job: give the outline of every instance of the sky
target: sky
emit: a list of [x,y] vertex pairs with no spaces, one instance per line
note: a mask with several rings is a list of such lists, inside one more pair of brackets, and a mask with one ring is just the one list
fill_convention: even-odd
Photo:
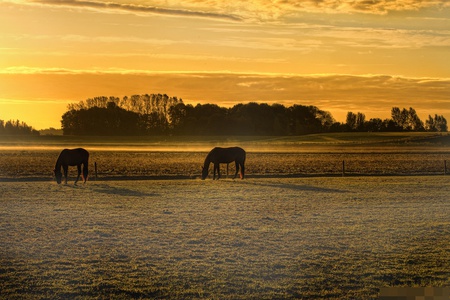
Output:
[[187,104],[212,103],[227,107],[250,102],[313,105],[330,112],[337,121],[344,122],[347,112],[363,112],[367,118],[390,118],[391,107],[414,108],[423,121],[433,114],[444,115],[450,123],[450,1],[443,0],[167,0],[0,0],[0,120],[18,119],[37,129],[61,128],[60,118],[67,110],[67,105],[98,96],[123,96],[158,93],[180,98]]

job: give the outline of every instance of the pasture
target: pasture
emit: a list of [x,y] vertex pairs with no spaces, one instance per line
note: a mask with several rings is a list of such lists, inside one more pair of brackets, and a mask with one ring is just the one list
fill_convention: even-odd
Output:
[[367,177],[250,178],[245,180],[202,181],[197,179],[126,181],[90,181],[85,185],[58,185],[53,181],[9,181],[0,183],[0,298],[5,299],[150,299],[158,298],[199,299],[376,299],[381,287],[441,287],[450,285],[450,184],[447,176],[378,176]]
[[[425,133],[355,133],[351,134],[321,134],[298,137],[241,137],[237,138],[167,137],[128,138],[68,137],[3,137],[0,143],[0,299],[353,299],[376,299],[382,287],[450,287],[450,176],[444,176],[444,161],[450,162],[450,136]],[[199,180],[204,157],[213,146],[241,146],[247,151],[246,180]],[[69,167],[69,185],[57,185],[53,177],[55,162],[62,148],[84,147],[90,151],[90,178],[86,184],[73,185],[77,168]],[[98,167],[98,178],[94,178],[94,161]],[[345,161],[345,177],[342,177],[342,161]],[[234,175],[234,166],[230,163],[230,173]]]

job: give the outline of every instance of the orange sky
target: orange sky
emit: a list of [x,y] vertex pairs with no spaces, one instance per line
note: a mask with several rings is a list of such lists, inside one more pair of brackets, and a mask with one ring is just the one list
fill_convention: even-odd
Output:
[[77,1],[65,0],[0,0],[0,120],[18,119],[38,129],[50,127],[59,128],[61,116],[66,110],[67,104],[97,96],[119,96],[150,93],[163,93],[181,98],[187,103],[215,103],[226,106],[252,101],[272,103],[315,105],[331,112],[338,121],[344,121],[347,111],[364,112],[367,118],[375,117],[388,118],[393,106],[415,108],[423,121],[431,114],[443,114],[450,122],[450,4],[443,0],[385,0],[373,1],[355,0],[299,1],[245,0],[156,0]]

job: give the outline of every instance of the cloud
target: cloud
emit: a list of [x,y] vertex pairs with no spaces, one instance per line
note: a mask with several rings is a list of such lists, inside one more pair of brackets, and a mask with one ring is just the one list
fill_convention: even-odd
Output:
[[4,2],[19,4],[34,4],[89,9],[107,13],[114,12],[134,13],[139,15],[154,14],[200,18],[207,18],[225,21],[271,22],[305,13],[332,14],[351,14],[358,13],[384,15],[391,12],[408,11],[415,11],[429,9],[441,10],[450,8],[450,3],[446,0],[338,0],[280,0],[276,1],[270,0],[230,0],[226,1],[218,0],[156,0],[152,1],[155,5],[149,6],[147,1],[140,0],[136,1],[120,1],[66,0],[4,0]]
[[279,14],[296,12],[333,13],[352,13],[356,12],[374,14],[386,14],[393,11],[414,11],[429,8],[443,8],[450,7],[450,4],[445,0],[433,0],[429,1],[421,0],[340,0],[299,0],[283,1],[255,0],[251,3],[258,3],[261,11],[266,11],[275,10]]
[[201,72],[184,73],[170,72],[155,72],[117,69],[97,70],[37,69],[23,67],[4,70],[0,73],[0,87],[4,99],[34,99],[38,94],[41,99],[71,99],[75,102],[96,96],[120,96],[145,93],[164,93],[181,98],[187,103],[215,103],[225,106],[231,106],[252,101],[270,103],[313,105],[330,112],[339,121],[343,121],[348,111],[365,113],[368,118],[376,117],[387,118],[393,106],[409,108],[413,106],[422,118],[435,114],[442,114],[450,120],[450,78],[418,78],[383,75],[367,75],[363,76],[339,74],[295,75],[290,74]]
[[57,6],[65,6],[81,8],[92,9],[99,11],[119,11],[140,14],[156,14],[191,17],[217,19],[231,21],[240,21],[240,17],[232,14],[218,13],[207,11],[197,11],[185,9],[175,9],[152,6],[127,3],[105,2],[81,0],[36,0],[32,2],[44,5]]
[[[275,20],[301,13],[311,13],[346,14],[361,13],[383,15],[390,12],[403,11],[416,11],[424,9],[433,8],[441,9],[450,7],[450,3],[445,0],[344,0],[280,0],[276,1],[270,0],[231,0],[227,1],[217,0],[187,0],[182,1],[170,1],[175,5],[183,5],[187,7],[203,8],[207,7],[212,8],[216,11],[224,13],[231,11],[244,19],[253,19],[262,21]],[[168,1],[160,0],[161,4]]]

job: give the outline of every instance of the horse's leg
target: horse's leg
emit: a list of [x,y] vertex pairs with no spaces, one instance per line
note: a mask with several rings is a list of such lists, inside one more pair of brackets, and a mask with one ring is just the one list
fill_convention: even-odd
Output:
[[215,179],[216,169],[217,171],[217,179],[220,179],[220,164],[218,163],[216,164],[214,164],[214,175],[213,180]]
[[245,175],[245,166],[243,161],[241,164],[241,176],[240,174],[241,179],[244,179]]
[[65,184],[67,184],[68,178],[68,165],[63,165],[63,169],[65,180]]
[[84,183],[86,183],[88,175],[88,164],[87,162],[83,164],[83,177]]
[[77,173],[78,171],[77,177],[74,184],[76,185],[80,177],[81,173],[81,164],[77,165]]
[[235,170],[236,168],[235,173],[233,179],[235,179],[236,178],[239,171],[239,164],[236,160],[235,165]]
[[227,163],[226,176],[227,180],[228,179],[229,169],[229,163]]

